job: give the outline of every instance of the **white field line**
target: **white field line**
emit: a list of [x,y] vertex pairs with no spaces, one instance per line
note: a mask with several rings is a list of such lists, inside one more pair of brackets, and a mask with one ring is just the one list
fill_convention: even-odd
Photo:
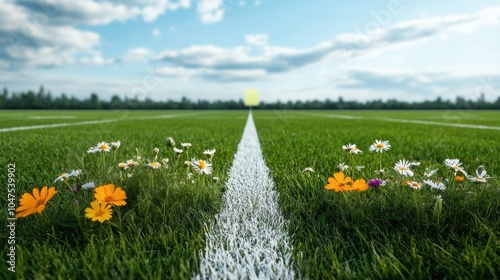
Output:
[[27,130],[40,129],[49,128],[64,127],[82,125],[109,123],[120,121],[129,120],[136,120],[153,119],[172,118],[180,116],[178,115],[160,115],[158,116],[150,116],[130,118],[119,118],[103,120],[98,120],[88,121],[69,123],[61,123],[41,125],[26,126],[6,128],[0,128],[0,133],[6,132],[17,131]]
[[206,247],[201,256],[200,271],[193,279],[294,279],[294,273],[292,266],[292,250],[287,232],[288,222],[282,215],[278,203],[278,195],[274,190],[274,184],[264,160],[253,119],[250,113],[230,171],[223,198],[223,208],[206,230]]
[[399,119],[383,117],[382,118],[372,117],[353,116],[347,115],[325,114],[312,114],[316,116],[347,119],[364,119],[377,120],[389,122],[405,123],[416,124],[433,125],[438,126],[457,127],[464,128],[483,129],[488,130],[500,130],[500,126],[492,126],[480,125],[466,124],[450,123],[430,121],[418,120]]

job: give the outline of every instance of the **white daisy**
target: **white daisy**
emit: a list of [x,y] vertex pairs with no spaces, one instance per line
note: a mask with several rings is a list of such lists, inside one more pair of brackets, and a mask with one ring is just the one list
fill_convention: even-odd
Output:
[[212,165],[209,163],[203,160],[192,159],[191,164],[195,170],[199,172],[200,173],[204,173],[208,175],[211,174],[212,170]]
[[127,163],[122,162],[118,164],[118,167],[123,170],[128,169],[128,167],[129,167]]
[[376,152],[381,152],[386,151],[390,149],[391,145],[390,145],[388,140],[384,141],[380,140],[375,140],[375,143],[373,144],[369,147],[369,151],[371,152],[375,151]]
[[183,151],[182,149],[176,148],[174,146],[173,150],[176,155],[180,155]]
[[94,182],[89,182],[81,186],[81,189],[86,190],[95,188],[95,186]]
[[54,183],[58,181],[65,181],[70,177],[68,173],[63,173],[59,175],[54,181]]
[[94,147],[95,152],[109,152],[111,148],[108,143],[104,142],[100,142],[102,143],[98,143],[97,146]]
[[191,143],[181,143],[181,146],[186,150],[190,150],[188,149],[192,146]]
[[434,182],[430,180],[424,180],[424,183],[430,186],[431,188],[432,189],[445,190],[446,188],[444,184],[445,183],[439,182]]
[[184,161],[184,165],[186,168],[191,166],[191,162],[189,161]]
[[72,170],[68,175],[68,177],[77,177],[82,174],[82,171],[80,170]]
[[157,155],[159,152],[159,148],[155,147],[152,151],[153,155]]
[[216,149],[207,149],[209,150],[205,150],[203,153],[203,154],[208,155],[210,159],[212,159],[216,151]]
[[360,171],[366,167],[364,166],[356,166],[356,168],[359,172]]
[[168,165],[169,159],[167,158],[163,158],[162,161],[164,166],[167,167]]
[[349,166],[342,162],[337,166],[341,171],[344,171],[349,168]]
[[465,176],[469,176],[467,174],[461,166],[460,160],[458,159],[445,159],[445,161],[444,162],[447,167],[454,170],[455,172],[455,174],[459,171],[465,175]]
[[473,182],[478,182],[485,183],[487,178],[488,179],[492,177],[488,176],[487,172],[485,171],[483,166],[479,166],[476,170],[476,177],[471,177],[473,176],[468,177],[469,180]]
[[409,165],[412,166],[417,166],[417,168],[420,164],[420,162],[410,162]]
[[115,141],[117,142],[111,142],[111,148],[114,150],[116,150],[120,147],[121,143],[120,141]]
[[302,169],[302,173],[309,172],[315,172],[313,168],[311,167],[306,167],[303,171]]
[[168,137],[167,139],[166,137],[166,142],[167,146],[174,147],[175,147],[175,142],[173,138],[172,137]]
[[431,177],[439,170],[437,169],[430,170],[429,168],[426,168],[424,174],[424,176],[429,177]]
[[407,185],[414,189],[421,189],[422,185],[423,184],[419,184],[421,183],[414,181],[410,181],[412,182],[408,182]]
[[126,163],[128,167],[133,168],[138,166],[140,164],[132,159],[129,160],[127,160]]
[[150,163],[147,165],[153,169],[157,169],[161,167],[161,164],[155,161]]
[[396,170],[399,174],[412,177],[415,174],[408,168],[410,167],[409,162],[403,159],[404,160],[399,160],[399,162],[395,164],[394,170]]

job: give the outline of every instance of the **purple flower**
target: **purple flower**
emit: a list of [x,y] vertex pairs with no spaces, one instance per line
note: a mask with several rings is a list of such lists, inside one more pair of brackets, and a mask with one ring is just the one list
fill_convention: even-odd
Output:
[[80,187],[76,185],[75,185],[71,187],[70,188],[69,190],[74,193],[77,193],[80,189]]
[[380,188],[378,187],[383,186],[385,185],[385,181],[378,178],[374,178],[376,179],[372,179],[367,182],[369,183],[367,183],[370,188]]

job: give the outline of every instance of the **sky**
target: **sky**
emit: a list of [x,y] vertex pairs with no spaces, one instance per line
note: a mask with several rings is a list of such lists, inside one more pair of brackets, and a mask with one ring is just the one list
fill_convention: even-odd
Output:
[[194,100],[235,100],[243,98],[246,89],[259,89],[261,99],[268,102],[295,100],[338,99],[363,101],[397,99],[403,101],[434,100],[439,97],[454,101],[457,95],[476,100],[483,94],[487,101],[495,101],[500,95],[500,5],[497,0],[457,1],[407,0],[360,0],[352,1],[330,0],[110,0],[0,0],[0,87],[15,91],[38,90],[41,84],[54,95],[65,94],[87,99],[93,91],[106,101],[113,96],[156,100],[179,99],[184,96]]

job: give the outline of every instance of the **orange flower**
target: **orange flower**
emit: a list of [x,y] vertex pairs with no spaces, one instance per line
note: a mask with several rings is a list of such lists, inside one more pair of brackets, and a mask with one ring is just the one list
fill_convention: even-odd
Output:
[[462,176],[456,175],[458,176],[455,176],[454,180],[455,178],[455,182],[456,181],[462,182],[464,179],[464,177]]
[[367,182],[363,179],[357,179],[352,185],[352,190],[360,192],[368,190],[368,186]]
[[44,186],[40,193],[38,188],[33,188],[33,195],[29,193],[24,193],[20,200],[20,206],[16,210],[15,218],[21,217],[25,217],[31,214],[36,213],[41,214],[44,209],[46,204],[57,192],[54,187],[50,187]]
[[121,206],[126,205],[126,194],[121,187],[117,187],[116,190],[114,184],[108,184],[95,188],[95,199],[101,203],[106,204],[104,203],[109,203],[117,206]]
[[91,207],[85,209],[86,214],[84,215],[88,218],[92,219],[92,221],[98,221],[102,223],[107,220],[111,219],[112,215],[111,205],[106,203],[100,203],[96,199],[96,201],[91,202]]
[[348,177],[345,177],[344,173],[340,171],[333,174],[334,177],[329,177],[328,179],[328,183],[325,187],[325,189],[330,190],[335,190],[336,192],[343,191],[344,191],[344,188],[349,187],[353,182],[352,178]]

